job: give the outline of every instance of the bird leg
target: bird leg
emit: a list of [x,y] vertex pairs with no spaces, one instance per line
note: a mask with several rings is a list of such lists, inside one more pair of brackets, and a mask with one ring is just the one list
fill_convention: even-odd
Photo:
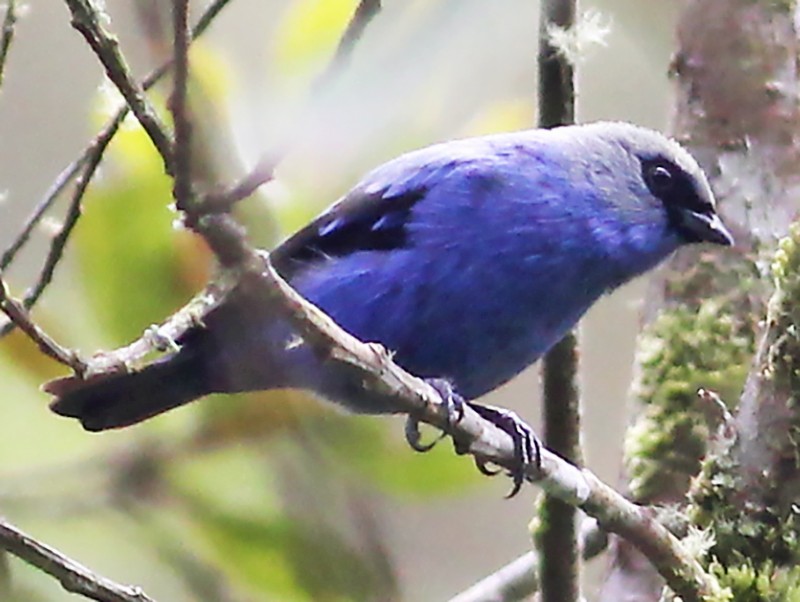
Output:
[[[461,396],[456,393],[451,383],[444,379],[426,379],[427,383],[437,391],[444,402],[449,426],[454,426],[463,418],[465,402]],[[409,415],[406,422],[405,429],[406,440],[412,449],[419,452],[428,452],[448,434],[444,431],[429,443],[421,443],[421,433],[419,429],[419,420]]]
[[[515,496],[520,490],[525,478],[525,467],[532,463],[539,469],[541,468],[541,453],[542,443],[530,427],[513,411],[493,406],[469,403],[470,407],[483,418],[508,434],[512,439],[514,446],[515,467],[509,470],[509,475],[513,480],[512,489],[506,497],[510,498]],[[499,471],[490,470],[487,466],[487,462],[476,457],[475,462],[477,467],[484,475],[496,475]]]
[[[524,468],[534,461],[538,469],[541,465],[541,442],[531,429],[515,412],[497,407],[467,402],[456,392],[449,381],[442,379],[428,379],[427,381],[440,395],[445,403],[449,425],[454,426],[463,418],[465,405],[469,405],[476,413],[508,434],[514,443],[515,468],[508,471],[513,480],[513,486],[507,497],[511,498],[518,493],[524,481]],[[447,434],[443,432],[430,443],[422,443],[418,420],[410,415],[406,421],[405,432],[406,440],[415,451],[422,452],[430,451]],[[493,477],[501,471],[488,468],[486,461],[475,458],[476,465],[480,472]],[[455,452],[462,455],[468,451],[454,439]]]

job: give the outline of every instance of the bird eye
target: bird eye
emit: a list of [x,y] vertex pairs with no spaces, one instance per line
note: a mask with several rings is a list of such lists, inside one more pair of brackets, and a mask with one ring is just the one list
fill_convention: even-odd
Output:
[[653,194],[660,197],[671,190],[674,184],[674,180],[672,172],[666,166],[657,164],[648,166],[644,173],[645,181]]

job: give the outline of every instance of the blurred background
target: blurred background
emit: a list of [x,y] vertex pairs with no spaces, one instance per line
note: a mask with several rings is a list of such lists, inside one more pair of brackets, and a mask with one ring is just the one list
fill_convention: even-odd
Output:
[[[513,500],[503,500],[510,481],[480,477],[469,459],[455,457],[448,443],[425,455],[414,454],[405,444],[400,419],[351,417],[294,393],[212,398],[124,431],[92,435],[49,412],[39,384],[64,372],[15,332],[0,343],[0,512],[25,530],[109,578],[138,585],[157,600],[445,600],[529,549],[528,527],[538,490],[528,486]],[[233,183],[266,153],[286,152],[275,179],[239,207],[239,214],[260,246],[271,247],[351,187],[363,172],[404,151],[445,139],[529,127],[535,122],[538,3],[523,0],[387,0],[343,70],[322,85],[318,82],[356,5],[356,0],[237,0],[231,3],[193,49],[192,107],[196,121],[200,170],[209,183]],[[84,203],[83,214],[54,279],[33,315],[59,342],[87,353],[124,344],[177,308],[206,283],[210,260],[201,242],[175,226],[176,214],[169,208],[171,184],[143,134],[131,123],[116,138]],[[9,56],[0,102],[0,248],[5,248],[58,173],[79,154],[119,102],[82,37],[70,28],[68,9],[56,1],[28,0]],[[670,88],[667,75],[679,2],[605,0],[580,3],[607,32],[603,44],[589,45],[578,64],[579,120],[624,120],[664,130],[669,118]],[[617,484],[640,299],[646,283],[638,281],[597,304],[581,327],[586,462],[601,478]],[[136,73],[143,76],[168,56],[169,4],[155,0],[105,0],[111,28]],[[54,601],[73,599],[52,580],[14,559],[3,558],[1,599]],[[33,281],[65,208],[65,197],[5,275],[18,297]],[[538,425],[538,366],[495,393],[487,402],[512,408]],[[591,600],[603,560],[589,567],[586,594]],[[169,88],[155,88],[154,97],[162,106]]]

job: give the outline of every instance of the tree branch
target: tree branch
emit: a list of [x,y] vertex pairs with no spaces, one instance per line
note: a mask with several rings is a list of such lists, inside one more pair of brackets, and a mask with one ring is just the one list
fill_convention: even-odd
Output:
[[[765,271],[776,239],[797,216],[800,111],[791,90],[798,86],[798,33],[793,11],[783,4],[742,0],[689,0],[683,4],[677,27],[677,46],[671,69],[675,86],[673,134],[696,156],[710,180],[726,223],[734,230],[737,245],[730,252],[709,254],[701,249],[683,249],[672,258],[648,294],[649,321],[640,337],[636,382],[630,387],[638,412],[626,442],[625,458],[631,497],[643,503],[684,504],[691,483],[694,504],[687,510],[701,526],[711,528],[717,542],[708,555],[726,562],[738,544],[755,543],[759,553],[744,552],[748,571],[769,565],[769,580],[775,583],[781,557],[769,542],[796,540],[797,534],[761,536],[766,532],[792,526],[776,511],[783,491],[794,499],[798,474],[795,462],[786,462],[786,447],[794,447],[798,410],[774,391],[758,391],[770,383],[762,364],[752,362],[772,278]],[[625,541],[611,548],[616,556],[603,600],[615,601],[636,591],[640,600],[661,600],[663,584]],[[736,422],[738,443],[731,449],[714,450],[708,407],[697,401],[697,388],[714,388],[734,409],[741,396]],[[770,483],[768,510],[764,511],[756,481]],[[766,456],[739,455],[746,443],[770,450]],[[763,411],[765,420],[743,425]],[[750,382],[742,398],[744,381],[751,369]],[[794,476],[783,472],[790,466]]]
[[192,198],[191,161],[191,141],[192,125],[187,110],[187,87],[189,72],[188,50],[189,46],[188,11],[188,0],[173,0],[173,64],[174,74],[173,88],[168,107],[172,113],[175,133],[174,156],[174,176],[173,195],[177,210],[187,212]]
[[9,49],[13,40],[15,31],[15,25],[18,19],[16,0],[7,0],[5,7],[5,13],[0,31],[0,90],[4,82],[5,67]]
[[[274,169],[286,152],[287,148],[279,148],[263,156],[252,170],[239,182],[227,190],[206,193],[196,202],[202,206],[202,211],[208,213],[222,213],[230,210],[233,205],[249,196],[262,185],[272,180],[274,175]],[[312,86],[312,99],[316,97],[314,93],[318,92],[331,82],[346,66],[357,44],[370,24],[382,8],[380,0],[361,0],[340,39],[335,52],[329,63]]]
[[[541,561],[536,551],[529,551],[449,600],[449,602],[517,602],[527,599],[539,590],[540,585],[537,571]],[[579,532],[579,545],[582,560],[590,560],[604,551],[607,547],[608,537],[606,532],[598,528],[597,523],[594,519],[584,519]]]
[[[22,299],[22,306],[29,311],[36,303],[51,280],[55,269],[63,254],[63,250],[80,215],[80,206],[85,190],[92,178],[107,147],[128,114],[129,108],[127,103],[116,112],[83,152],[81,156],[72,162],[60,173],[24,224],[20,232],[0,257],[0,274],[7,268],[27,241],[35,228],[78,172],[86,165],[67,212],[67,216],[59,232],[54,238],[51,248],[39,277]],[[192,31],[193,40],[204,33],[223,8],[228,4],[231,0],[214,0],[201,16]],[[167,73],[172,64],[170,60],[153,71],[143,79],[142,90],[148,90]],[[14,323],[9,321],[0,327],[0,339],[14,329]]]
[[339,41],[337,48],[330,62],[325,70],[319,77],[313,88],[317,89],[322,87],[347,65],[358,42],[361,38],[370,22],[382,9],[381,0],[361,0]]
[[[578,340],[574,332],[567,335],[546,353],[542,361],[543,387],[544,444],[567,460],[577,465],[582,463],[580,415],[580,399],[578,387]],[[541,552],[539,556],[540,566],[541,593],[543,602],[576,602],[580,597],[580,562],[577,527],[577,514],[575,508],[552,496],[546,496],[539,509],[539,520],[534,539]],[[576,0],[543,0],[540,5],[539,60],[539,126],[548,128],[575,123],[574,68],[567,56],[552,44],[551,35],[552,28],[569,29],[575,24]]]
[[105,69],[107,75],[121,93],[128,106],[150,138],[153,144],[161,156],[167,173],[171,174],[173,169],[172,138],[145,94],[143,87],[137,83],[119,48],[119,41],[105,30],[102,24],[104,19],[98,7],[90,0],[65,0],[72,14],[72,26],[81,33]]
[[8,316],[12,323],[16,324],[31,340],[35,342],[42,352],[53,359],[71,368],[78,374],[82,374],[85,369],[85,364],[74,352],[61,346],[34,323],[30,319],[25,309],[20,302],[10,296],[5,282],[0,276],[0,309]]
[[[517,469],[517,459],[511,437],[468,407],[457,423],[451,424],[448,406],[428,383],[405,372],[391,360],[390,354],[379,345],[362,343],[337,326],[331,319],[295,292],[272,268],[268,254],[258,252],[248,245],[243,228],[228,215],[197,213],[186,221],[205,239],[220,261],[222,268],[221,278],[159,329],[152,329],[122,353],[102,354],[87,361],[86,375],[98,374],[121,365],[108,362],[108,358],[122,359],[122,368],[127,366],[133,352],[163,348],[200,320],[236,286],[258,296],[280,316],[287,320],[311,348],[331,364],[331,369],[347,372],[381,403],[390,404],[416,419],[440,428],[454,438],[458,448],[485,462],[492,462],[509,470]],[[716,583],[655,518],[652,511],[632,504],[589,472],[580,470],[547,450],[542,450],[541,469],[533,465],[523,466],[526,480],[539,482],[547,492],[581,508],[607,529],[628,538],[646,554],[674,590],[687,602],[698,602],[703,596],[719,594]],[[149,132],[167,165],[174,168],[172,150],[163,146],[170,139],[158,120],[150,119],[149,106],[118,55],[115,41],[100,28],[96,10],[85,0],[67,0],[80,27],[145,128],[159,132]],[[203,207],[192,202],[186,212],[198,211]],[[81,11],[82,21],[75,16],[77,8]]]
[[0,548],[14,555],[57,579],[65,590],[99,602],[156,602],[138,587],[120,585],[91,571],[53,548],[48,546],[19,530],[4,519],[0,519]]

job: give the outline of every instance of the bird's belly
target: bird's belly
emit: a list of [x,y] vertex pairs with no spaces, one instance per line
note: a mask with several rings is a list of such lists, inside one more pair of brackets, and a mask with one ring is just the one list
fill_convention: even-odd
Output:
[[[443,378],[452,382],[457,392],[466,399],[477,398],[502,385],[535,361],[571,328],[588,306],[573,299],[554,304],[547,294],[519,294],[506,289],[498,290],[471,282],[455,282],[431,278],[415,279],[416,273],[401,281],[395,277],[383,281],[381,273],[373,272],[338,283],[337,288],[306,286],[302,292],[333,317],[336,322],[361,340],[381,343],[392,353],[396,362],[411,373],[424,378]],[[315,365],[310,371],[321,376],[316,386],[321,394],[361,412],[385,412],[392,408],[378,408],[358,390],[357,383]],[[303,361],[293,363],[308,373]]]

